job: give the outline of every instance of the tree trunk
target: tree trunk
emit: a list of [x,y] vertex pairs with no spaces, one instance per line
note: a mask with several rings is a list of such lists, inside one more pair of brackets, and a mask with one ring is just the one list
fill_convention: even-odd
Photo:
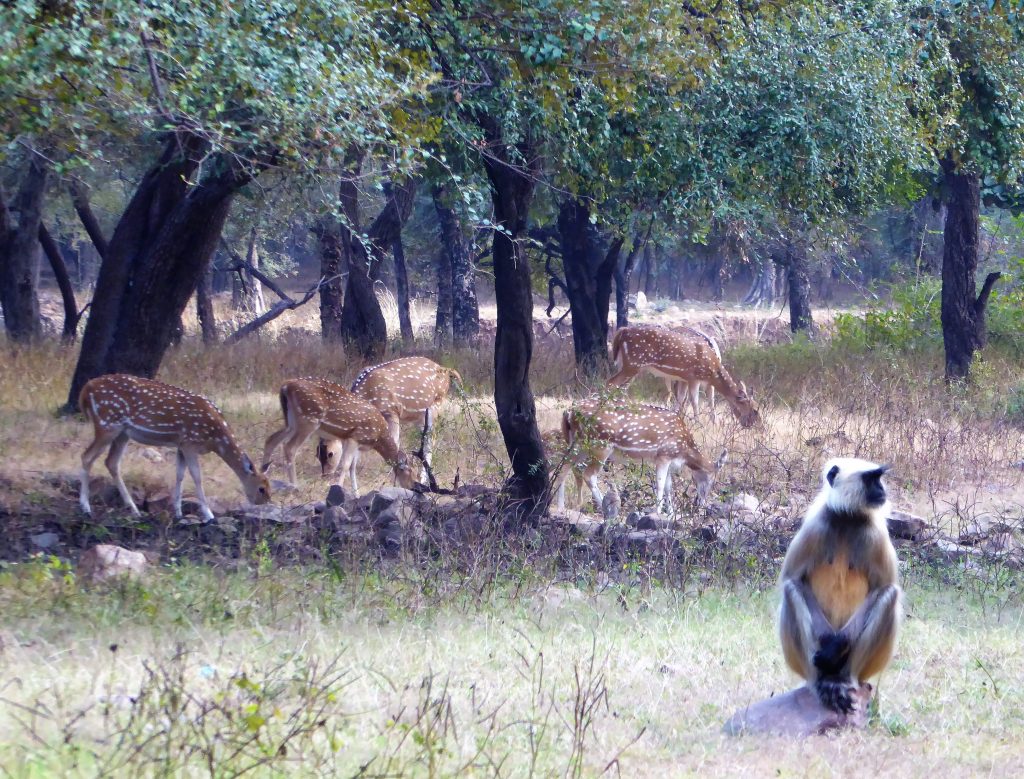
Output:
[[251,230],[246,252],[246,259],[247,267],[239,268],[232,277],[232,307],[237,311],[256,316],[260,316],[265,312],[266,308],[262,285],[259,279],[255,277],[249,268],[259,269],[258,236],[258,228],[255,224]]
[[978,261],[979,235],[980,183],[977,174],[958,172],[954,163],[947,158],[943,163],[948,198],[945,224],[942,275],[941,317],[945,351],[946,381],[956,381],[968,378],[975,350],[982,348],[987,341],[986,318],[986,307],[993,285],[1000,277],[1000,273],[989,273],[980,293],[976,295],[976,276]]
[[101,258],[106,256],[108,243],[101,229],[98,221],[92,209],[88,196],[88,190],[80,183],[74,181],[68,186],[73,206],[95,249]]
[[68,343],[74,342],[77,334],[77,327],[80,315],[78,309],[73,286],[63,257],[57,244],[43,223],[39,223],[39,241],[44,253],[48,259],[60,292],[64,309],[64,318],[62,336],[62,340]]
[[[513,504],[513,510],[520,521],[536,522],[546,509],[549,498],[548,465],[543,451],[529,379],[533,342],[533,302],[529,262],[522,241],[526,234],[529,207],[533,196],[535,171],[523,171],[503,157],[504,141],[495,123],[484,122],[484,127],[492,152],[483,159],[490,184],[496,222],[501,229],[494,229],[492,249],[497,316],[494,352],[495,380],[495,403],[498,421],[512,468],[512,475],[504,487]],[[529,147],[522,149],[522,158],[538,166],[536,151]]]
[[811,289],[806,250],[803,243],[794,238],[789,238],[786,243],[784,264],[787,274],[789,297],[790,319],[791,331],[795,333],[801,331],[809,332],[813,324],[811,305]]
[[[566,199],[560,206],[557,220],[567,295],[569,299],[576,365],[581,375],[593,378],[607,370],[607,335],[612,276],[615,264],[598,246],[599,237],[597,229],[591,222],[589,207],[578,199]],[[621,240],[617,240],[617,246],[621,248]]]
[[3,310],[6,331],[10,340],[25,342],[39,339],[42,335],[38,295],[38,281],[40,266],[40,253],[39,236],[46,183],[48,171],[42,159],[30,152],[19,188],[8,210],[0,191],[0,304]]
[[450,259],[450,252],[445,248],[441,248],[438,253],[436,265],[437,275],[437,306],[435,320],[435,345],[441,349],[446,349],[452,344],[453,338],[453,271]]
[[411,210],[415,192],[415,181],[407,180],[390,188],[390,194],[384,207],[372,224],[368,232],[368,244],[353,235],[351,245],[351,256],[341,321],[343,340],[356,348],[360,355],[367,360],[379,359],[383,355],[387,342],[386,322],[375,294],[372,272],[372,265],[379,261],[387,247],[392,246]]
[[208,345],[216,343],[218,339],[215,316],[212,297],[213,277],[212,271],[207,271],[201,275],[196,290],[196,302],[197,314],[203,342]]
[[[411,319],[410,298],[407,269],[401,232],[400,228],[391,245],[394,264],[399,320],[401,337],[404,345],[409,346],[414,343],[414,333]],[[390,183],[385,185],[384,191],[387,197],[392,198],[392,188]]]
[[475,267],[455,209],[449,202],[449,194],[444,185],[435,185],[432,195],[439,222],[442,249],[446,254],[451,276],[450,294],[452,299],[452,327],[454,342],[457,347],[468,347],[476,341],[479,335],[479,310],[475,280]]
[[168,139],[161,158],[145,175],[119,221],[100,270],[80,354],[69,393],[68,409],[77,409],[78,395],[87,380],[106,373],[123,371],[146,377],[154,376],[201,274],[205,273],[224,224],[234,194],[252,178],[250,174],[237,168],[233,159],[219,153],[206,158],[204,167],[211,172],[195,185],[188,184],[206,150],[205,142],[183,132]]
[[650,233],[650,226],[643,237],[638,233],[634,236],[630,250],[623,263],[616,265],[615,276],[616,306],[616,330],[628,326],[628,298],[633,274],[637,258],[642,250],[646,248]]
[[768,307],[772,306],[778,296],[777,279],[777,266],[770,257],[765,255],[759,258],[750,288],[742,301],[743,304],[758,307],[764,306]]

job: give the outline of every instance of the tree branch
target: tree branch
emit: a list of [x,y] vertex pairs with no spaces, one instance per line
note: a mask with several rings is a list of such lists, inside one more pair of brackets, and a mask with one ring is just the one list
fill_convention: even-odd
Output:
[[286,311],[295,309],[307,303],[315,296],[323,286],[337,277],[330,278],[322,277],[318,283],[309,289],[298,301],[284,295],[283,299],[262,315],[237,330],[225,339],[225,343],[235,343],[257,330],[267,323],[277,318]]
[[270,289],[280,298],[286,301],[290,301],[291,297],[278,285],[265,274],[250,262],[242,258],[222,237],[221,242],[222,246],[228,253],[234,262],[223,270],[229,272],[236,272],[244,270],[261,282]]
[[976,313],[982,313],[985,309],[990,295],[995,284],[1002,276],[1002,272],[996,271],[988,274],[983,284],[982,288],[974,305]]
[[101,259],[105,259],[108,247],[108,242],[101,229],[98,221],[92,209],[88,196],[88,191],[80,182],[72,181],[68,188],[74,209]]
[[39,240],[44,252],[51,266],[60,291],[64,308],[64,319],[62,339],[69,343],[74,342],[77,332],[77,327],[81,314],[78,310],[73,287],[65,264],[57,243],[47,229],[44,223],[40,220],[39,229]]

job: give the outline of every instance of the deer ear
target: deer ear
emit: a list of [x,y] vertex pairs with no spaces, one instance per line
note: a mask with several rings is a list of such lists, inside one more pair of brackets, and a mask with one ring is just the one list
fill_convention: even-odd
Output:
[[242,462],[243,467],[247,474],[251,474],[255,473],[255,469],[250,459],[247,455],[243,455]]
[[261,468],[261,473],[266,474],[271,470],[272,464],[271,462],[266,462],[268,463],[263,464]]

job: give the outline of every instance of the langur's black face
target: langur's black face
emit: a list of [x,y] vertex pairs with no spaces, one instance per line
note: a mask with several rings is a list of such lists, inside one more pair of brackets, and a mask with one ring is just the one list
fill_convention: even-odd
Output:
[[864,496],[866,505],[872,507],[880,506],[886,502],[886,490],[881,480],[883,476],[889,468],[889,466],[883,466],[874,470],[865,472],[861,474],[863,482]]

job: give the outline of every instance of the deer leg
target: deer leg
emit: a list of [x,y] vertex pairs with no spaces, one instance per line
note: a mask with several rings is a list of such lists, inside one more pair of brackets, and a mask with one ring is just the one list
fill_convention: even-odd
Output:
[[669,471],[670,461],[659,461],[656,466],[656,510],[661,511],[664,504],[667,512],[667,504],[665,500],[667,486],[670,484],[671,478]]
[[709,403],[711,421],[716,422],[717,420],[715,405],[715,395],[716,391],[713,385],[709,383],[707,386],[707,395]]
[[122,432],[112,441],[105,463],[107,468],[114,480],[123,501],[133,515],[141,517],[141,513],[134,502],[124,482],[120,472],[120,463],[130,438],[126,432]]
[[348,439],[343,441],[343,447],[339,471],[341,475],[338,483],[344,486],[346,474],[351,475],[353,482],[353,491],[358,494],[357,484],[355,480],[355,464],[358,458],[359,443],[354,440]]
[[91,469],[95,461],[103,450],[111,444],[118,433],[96,428],[94,440],[83,453],[81,458],[82,466],[80,477],[80,507],[85,514],[91,515],[90,494],[89,482]]
[[304,419],[300,419],[295,426],[289,439],[284,442],[283,450],[290,482],[294,487],[297,483],[297,478],[295,462],[295,453],[312,435],[319,427],[318,423]]
[[600,512],[602,508],[603,495],[598,487],[597,476],[612,452],[611,448],[606,448],[595,453],[594,458],[589,461],[584,470],[583,475],[583,479],[590,487],[592,496],[596,509]]
[[[428,407],[424,413],[424,425],[422,435],[421,443],[424,460],[427,465],[432,465],[432,433],[434,421],[434,412],[433,407]],[[422,466],[419,478],[419,482],[425,482],[427,478],[426,468]]]
[[200,504],[200,514],[207,523],[214,519],[213,513],[209,507],[207,499],[204,492],[198,454],[193,451],[179,450],[181,451],[195,486],[197,498]]
[[172,495],[173,508],[175,517],[179,519],[182,517],[182,491],[186,468],[186,462],[183,454],[180,449],[176,451],[176,479]]
[[679,410],[679,396],[678,383],[668,377],[664,377],[664,379],[668,393],[668,406],[674,410]]
[[688,400],[693,412],[694,419],[698,418],[699,409],[700,382],[692,382],[687,385]]
[[360,452],[357,445],[354,455],[352,457],[351,464],[349,468],[349,474],[352,485],[353,492],[357,495],[359,491],[357,475],[357,467],[360,457]]

